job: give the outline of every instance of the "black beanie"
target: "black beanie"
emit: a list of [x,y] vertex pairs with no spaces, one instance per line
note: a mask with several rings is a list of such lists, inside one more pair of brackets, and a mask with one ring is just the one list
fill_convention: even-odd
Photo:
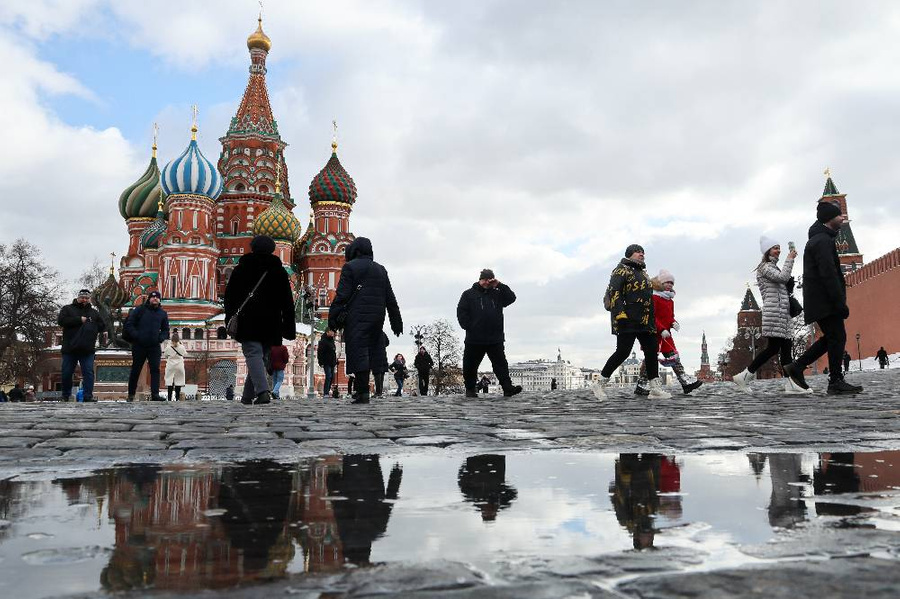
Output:
[[826,223],[841,214],[841,210],[838,205],[829,201],[820,201],[817,206],[817,220],[821,223]]
[[626,248],[625,253],[625,257],[628,258],[636,252],[644,252],[644,248],[638,244],[631,244]]
[[257,253],[271,254],[275,252],[276,246],[274,241],[272,238],[265,235],[257,235],[251,240],[250,247],[252,252]]

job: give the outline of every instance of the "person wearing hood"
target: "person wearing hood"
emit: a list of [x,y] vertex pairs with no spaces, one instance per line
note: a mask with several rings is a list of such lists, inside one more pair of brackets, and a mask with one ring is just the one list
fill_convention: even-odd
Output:
[[463,358],[463,374],[466,398],[477,398],[476,387],[478,368],[486,353],[491,362],[493,371],[496,375],[505,397],[510,397],[522,392],[522,386],[512,384],[504,346],[505,338],[503,309],[516,302],[516,296],[510,288],[495,278],[494,272],[490,269],[483,269],[479,276],[479,280],[462,293],[457,308],[457,316],[460,327],[466,331]]
[[[747,369],[733,377],[735,384],[745,392],[750,381],[755,379],[757,371],[774,356],[779,355],[782,369],[792,361],[792,337],[790,309],[790,288],[793,284],[792,271],[797,252],[792,248],[780,269],[777,264],[781,253],[781,245],[775,240],[766,236],[760,236],[761,263],[756,267],[756,278],[763,302],[762,313],[762,335],[767,341],[766,348],[757,354]],[[793,382],[790,377],[785,376],[784,389],[785,394],[804,394],[811,393],[811,389],[803,389]]]
[[295,308],[289,278],[279,258],[274,254],[276,247],[273,238],[257,234],[250,243],[251,252],[241,257],[226,286],[224,301],[226,323],[239,312],[235,340],[241,343],[242,352],[247,363],[248,375],[243,387],[241,403],[246,405],[269,404],[272,398],[266,367],[272,346],[281,345],[284,339],[292,340],[296,338]]
[[336,294],[329,310],[329,328],[336,330],[344,329],[343,339],[346,347],[346,370],[355,374],[353,404],[368,404],[370,399],[369,386],[370,374],[380,366],[375,362],[383,350],[381,341],[386,311],[390,322],[391,330],[399,337],[403,331],[402,316],[387,271],[384,266],[374,261],[372,242],[366,237],[358,237],[345,250],[346,262],[342,268]]
[[827,394],[853,394],[861,392],[863,387],[846,383],[842,374],[841,361],[845,349],[846,335],[844,320],[850,316],[846,298],[846,286],[835,244],[835,240],[844,221],[841,209],[838,205],[828,201],[819,201],[817,208],[817,221],[810,228],[803,258],[804,273],[803,286],[804,312],[806,324],[816,323],[822,334],[799,358],[784,367],[785,373],[799,386],[804,389],[810,388],[805,380],[803,371],[824,354],[828,354],[829,381]]
[[152,401],[166,401],[159,395],[160,381],[160,367],[162,352],[161,345],[169,336],[168,314],[161,306],[161,293],[155,290],[149,293],[145,302],[130,312],[123,326],[123,336],[132,346],[132,363],[128,385],[128,401],[134,401],[139,377],[146,361],[150,372]]
[[62,381],[62,401],[71,401],[75,364],[80,365],[83,391],[83,401],[88,402],[96,401],[93,397],[94,373],[94,363],[98,333],[105,331],[106,327],[99,313],[91,304],[91,292],[87,289],[81,289],[76,299],[70,304],[63,307],[58,316],[58,324],[63,330],[61,353],[62,357],[61,375]]
[[[671,332],[681,329],[674,316],[674,277],[669,271],[662,269],[657,276],[651,279],[651,286],[653,290],[652,300],[653,304],[656,330],[659,341],[659,351],[663,356],[661,363],[665,366],[671,367],[683,389],[683,393],[687,395],[702,385],[702,381],[696,380],[690,381],[682,363]],[[636,395],[649,396],[646,374],[646,362],[642,362],[640,370],[640,377],[635,390]]]
[[659,378],[657,355],[658,346],[650,280],[645,271],[645,256],[643,247],[633,243],[626,248],[625,256],[611,273],[610,281],[604,296],[604,307],[611,312],[612,332],[617,337],[616,350],[610,357],[601,371],[601,379],[593,384],[592,391],[599,400],[607,398],[605,388],[614,372],[629,356],[636,340],[640,343],[644,356],[650,398],[657,399],[671,398],[671,394],[662,389]]

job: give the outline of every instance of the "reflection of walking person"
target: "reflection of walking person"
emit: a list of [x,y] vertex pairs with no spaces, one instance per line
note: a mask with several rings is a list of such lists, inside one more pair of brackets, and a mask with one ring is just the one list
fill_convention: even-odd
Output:
[[517,491],[505,482],[505,455],[484,454],[467,458],[465,464],[459,468],[458,481],[460,490],[467,501],[473,503],[481,513],[482,520],[486,522],[494,521],[499,511],[510,506],[517,496]]
[[342,497],[341,501],[331,503],[345,560],[356,565],[369,564],[372,543],[385,533],[392,509],[393,501],[397,499],[402,478],[402,469],[398,463],[392,467],[386,489],[378,455],[345,455],[340,472],[330,472],[327,477],[328,495]]
[[654,517],[660,507],[659,488],[662,455],[657,454],[620,454],[615,465],[615,480],[610,486],[611,498],[617,519],[633,536],[633,545],[635,549],[644,549],[653,547],[655,535]]

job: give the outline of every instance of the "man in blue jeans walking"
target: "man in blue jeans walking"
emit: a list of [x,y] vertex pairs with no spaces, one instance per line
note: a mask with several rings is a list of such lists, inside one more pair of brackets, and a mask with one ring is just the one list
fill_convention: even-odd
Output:
[[58,318],[58,325],[63,328],[62,353],[62,401],[71,401],[75,365],[80,365],[81,372],[84,402],[96,402],[93,396],[94,374],[94,361],[98,334],[106,329],[98,311],[92,307],[90,300],[91,292],[87,289],[82,289],[75,300],[61,309]]
[[160,381],[161,343],[169,337],[169,328],[167,312],[161,307],[161,295],[159,291],[151,291],[145,303],[132,310],[123,326],[125,339],[132,344],[132,364],[128,386],[128,401],[134,401],[138,382],[144,363],[147,362],[151,381],[151,391],[150,400],[155,401],[167,401],[159,393]]

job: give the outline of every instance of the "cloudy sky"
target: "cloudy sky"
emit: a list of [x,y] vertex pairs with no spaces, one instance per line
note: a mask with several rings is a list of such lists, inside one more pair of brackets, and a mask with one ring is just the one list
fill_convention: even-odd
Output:
[[[900,150],[895,123],[900,122],[900,6],[893,2],[682,2],[478,0],[452,3],[378,0],[268,1],[263,26],[273,41],[267,77],[272,103],[284,141],[298,217],[306,222],[305,188],[329,157],[332,118],[340,123],[340,157],[360,192],[351,220],[354,233],[372,238],[378,259],[388,267],[407,324],[455,317],[456,299],[487,265],[515,290],[520,300],[507,311],[507,349],[511,359],[554,358],[557,346],[576,365],[600,367],[615,344],[600,300],[611,268],[631,241],[645,245],[650,273],[666,268],[676,276],[676,315],[683,325],[676,339],[690,370],[698,367],[701,331],[707,331],[712,359],[735,329],[735,314],[756,262],[760,233],[803,244],[830,165],[836,185],[847,197],[856,238],[868,260],[896,248],[900,223]],[[200,105],[200,147],[213,160],[246,84],[249,58],[244,40],[256,25],[257,3],[250,0],[189,1],[7,0],[0,4],[0,125],[5,136],[0,148],[0,243],[27,236],[65,277],[74,278],[95,259],[126,249],[128,235],[117,209],[118,193],[141,174],[149,157],[152,122],[160,123],[160,162],[177,157],[189,140],[190,104]]]

